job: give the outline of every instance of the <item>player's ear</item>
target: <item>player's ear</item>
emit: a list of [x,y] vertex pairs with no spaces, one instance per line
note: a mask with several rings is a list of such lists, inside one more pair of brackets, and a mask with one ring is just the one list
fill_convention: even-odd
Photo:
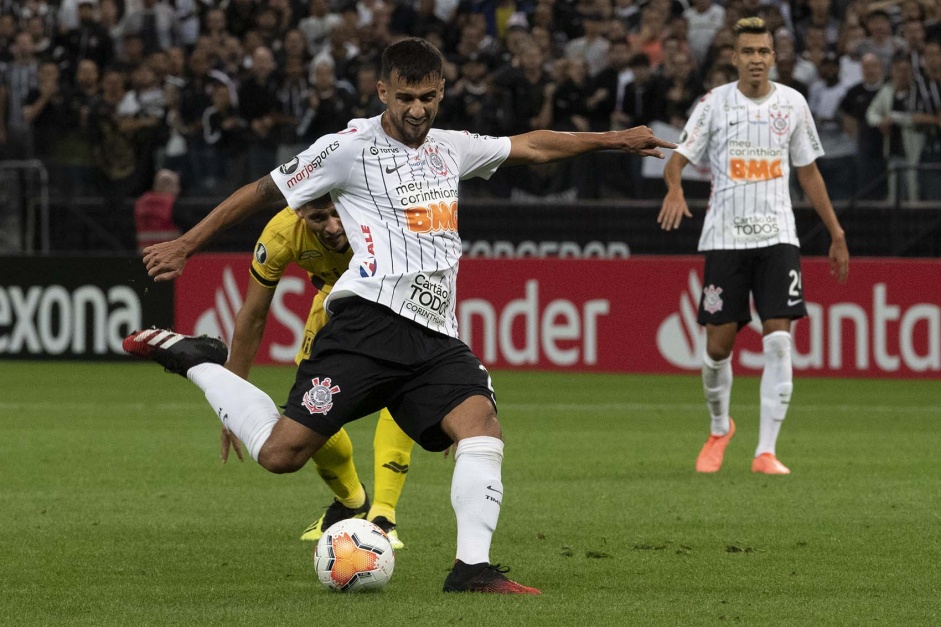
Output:
[[443,98],[445,93],[445,80],[443,77],[440,81],[438,89],[439,93],[438,95],[438,99],[439,103]]
[[384,104],[388,104],[388,92],[386,84],[380,79],[377,83],[377,92],[381,102]]

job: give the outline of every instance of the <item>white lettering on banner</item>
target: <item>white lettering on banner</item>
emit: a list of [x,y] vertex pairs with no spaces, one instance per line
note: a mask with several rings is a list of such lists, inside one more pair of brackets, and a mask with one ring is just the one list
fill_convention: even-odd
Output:
[[[200,335],[204,334],[215,337],[222,337],[227,344],[231,344],[237,314],[243,303],[243,295],[236,282],[232,268],[226,265],[222,271],[222,284],[216,291],[214,296],[215,306],[198,315],[194,328],[194,334]],[[283,276],[279,282],[272,299],[270,315],[292,333],[290,340],[285,343],[271,342],[268,348],[268,357],[273,361],[279,363],[292,363],[304,336],[306,317],[299,316],[284,302],[285,294],[304,294],[307,285],[302,278],[291,276]]]
[[[25,290],[18,286],[0,287],[0,354],[20,353],[58,355],[70,351],[77,354],[87,353],[87,340],[91,337],[91,352],[95,354],[122,353],[121,345],[125,335],[141,327],[141,304],[135,291],[126,286],[112,286],[105,293],[101,287],[84,285],[71,290],[61,285],[31,286]],[[9,333],[4,333],[1,328],[13,326]]]
[[[834,303],[826,308],[818,303],[807,302],[808,318],[799,320],[794,326],[795,347],[792,354],[794,368],[799,370],[828,368],[834,370],[844,369],[843,354],[848,342],[852,342],[854,360],[850,367],[862,371],[870,369],[870,359],[879,371],[898,372],[902,366],[914,372],[941,371],[941,306],[925,303],[916,303],[903,311],[900,305],[889,303],[886,283],[874,283],[872,289],[871,316],[861,304],[849,302]],[[706,333],[696,324],[696,310],[703,284],[695,271],[690,271],[689,290],[680,295],[680,311],[667,317],[657,330],[657,346],[662,356],[673,365],[691,370],[700,368]],[[742,349],[736,351],[738,363],[746,368],[761,369],[765,360],[761,352]],[[756,312],[752,309],[752,319],[747,328],[760,335],[762,328]],[[808,338],[809,350],[804,354],[796,349],[805,333]],[[920,329],[928,342],[916,344],[915,339]],[[845,325],[852,325],[849,334],[844,335]],[[899,354],[893,354],[892,349],[897,345]],[[890,332],[891,327],[897,322],[897,330]]]
[[525,241],[515,244],[509,241],[500,240],[492,242],[483,240],[473,241],[464,240],[463,245],[463,255],[467,257],[488,258],[544,258],[548,257],[571,258],[624,259],[630,258],[630,248],[626,242],[609,242],[591,241],[584,245],[569,241],[558,242],[552,241]]
[[[531,365],[538,364],[540,347],[545,358],[554,365],[565,366],[578,364],[595,365],[598,359],[598,317],[610,314],[610,301],[603,299],[584,301],[581,310],[570,300],[558,299],[549,302],[541,311],[539,300],[539,280],[531,279],[525,283],[525,297],[509,302],[498,315],[492,303],[483,299],[466,299],[458,303],[459,326],[464,341],[473,348],[472,326],[476,318],[482,323],[483,348],[480,353],[484,363],[493,364],[502,356],[510,365]],[[524,330],[522,346],[517,346],[513,338],[513,327],[518,318],[522,320]],[[580,346],[560,347],[559,342],[580,342]]]

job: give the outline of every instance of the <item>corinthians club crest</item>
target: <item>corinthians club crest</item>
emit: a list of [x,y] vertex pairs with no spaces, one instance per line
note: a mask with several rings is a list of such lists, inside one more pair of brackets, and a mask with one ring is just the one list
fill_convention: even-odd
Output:
[[339,385],[331,385],[332,381],[330,377],[326,377],[321,381],[319,377],[316,377],[311,380],[312,388],[305,393],[302,402],[311,414],[326,414],[333,406],[332,397],[341,391]]
[[722,310],[723,306],[723,301],[720,295],[724,289],[711,284],[703,289],[703,309],[710,314],[714,314]]
[[434,173],[440,176],[447,176],[449,172],[447,164],[441,156],[437,147],[426,147],[425,152],[428,163]]

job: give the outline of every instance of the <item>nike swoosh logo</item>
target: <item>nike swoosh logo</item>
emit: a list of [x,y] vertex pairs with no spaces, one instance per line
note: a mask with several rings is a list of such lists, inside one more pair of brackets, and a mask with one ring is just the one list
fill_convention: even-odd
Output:
[[404,165],[404,163],[394,167],[386,166],[385,171],[388,175],[396,171]]
[[737,124],[741,121],[730,121],[729,125],[732,126],[738,125]]
[[789,307],[801,303],[803,299],[798,299],[794,300],[788,299],[787,304]]
[[488,485],[487,488],[487,489],[502,495],[503,493],[500,491],[495,489]]

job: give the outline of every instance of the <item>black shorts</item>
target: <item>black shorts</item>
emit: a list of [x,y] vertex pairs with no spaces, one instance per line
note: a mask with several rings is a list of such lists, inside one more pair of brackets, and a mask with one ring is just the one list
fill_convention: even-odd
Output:
[[703,325],[719,325],[737,321],[740,328],[751,321],[749,294],[753,296],[757,311],[762,321],[779,318],[796,319],[807,315],[802,284],[799,247],[788,244],[779,244],[774,246],[744,250],[716,250],[706,251],[703,290],[699,305],[698,322]]
[[386,407],[402,430],[428,451],[443,451],[453,443],[441,429],[440,422],[449,412],[469,397],[479,395],[487,397],[496,406],[489,373],[463,341],[434,331],[402,317],[387,308],[356,297],[350,297],[335,303],[333,316],[315,337],[310,356],[299,365],[294,386],[290,392],[284,415],[327,437],[333,435],[345,424]]

